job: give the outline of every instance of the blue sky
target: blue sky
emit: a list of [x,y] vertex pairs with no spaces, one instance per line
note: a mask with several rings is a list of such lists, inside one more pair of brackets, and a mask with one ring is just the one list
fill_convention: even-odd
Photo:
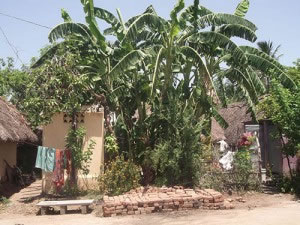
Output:
[[[290,0],[286,1],[280,0],[250,0],[251,4],[250,9],[246,17],[248,19],[256,24],[258,28],[257,35],[259,40],[269,40],[273,41],[275,45],[281,45],[280,52],[283,56],[280,60],[283,65],[291,65],[298,58],[300,58],[300,45],[299,41],[300,33],[299,25],[300,17],[300,0]],[[69,13],[74,21],[80,22],[84,22],[84,16],[80,0],[10,0],[2,2],[0,12],[35,22],[46,26],[53,27],[62,21],[60,14],[60,9],[65,8]],[[39,49],[48,43],[48,36],[49,30],[0,15],[0,26],[4,31],[10,42],[17,50],[19,57],[26,65],[33,56],[37,56]],[[170,11],[178,0],[94,0],[95,6],[101,7],[115,13],[115,8],[120,8],[123,16],[125,20],[132,16],[142,12],[148,5],[152,4],[161,16],[167,18]],[[199,0],[202,5],[216,12],[221,12],[232,13],[240,0]],[[16,58],[14,53],[0,31],[0,58],[11,57]],[[186,0],[186,5],[192,4],[193,0]]]

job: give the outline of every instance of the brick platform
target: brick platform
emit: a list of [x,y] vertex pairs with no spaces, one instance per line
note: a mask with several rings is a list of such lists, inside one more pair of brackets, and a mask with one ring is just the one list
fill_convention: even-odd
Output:
[[123,195],[112,197],[104,196],[103,209],[103,216],[107,217],[121,215],[148,214],[156,212],[166,212],[201,208],[202,209],[210,210],[227,209],[231,208],[231,206],[225,205],[222,194],[211,189],[200,190],[200,189],[192,190],[194,189],[184,189],[178,185],[172,188],[161,188],[151,187],[147,188],[141,187],[133,190]]

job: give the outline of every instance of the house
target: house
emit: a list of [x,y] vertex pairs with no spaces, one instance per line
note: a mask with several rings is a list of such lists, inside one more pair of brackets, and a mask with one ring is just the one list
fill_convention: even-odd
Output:
[[[224,118],[229,125],[227,129],[224,129],[224,133],[226,140],[226,142],[230,145],[231,149],[236,149],[238,141],[244,132],[250,132],[255,131],[258,133],[261,153],[261,163],[262,168],[271,169],[272,173],[283,174],[287,174],[289,170],[287,164],[287,160],[284,156],[281,151],[281,141],[274,135],[276,130],[276,126],[270,120],[264,119],[262,115],[257,115],[258,122],[255,122],[248,110],[248,105],[245,103],[239,102],[230,104],[227,108],[223,108],[219,110],[219,114]],[[212,125],[212,134],[220,133],[220,127],[216,131],[216,126]],[[291,158],[292,166],[294,168],[296,168],[297,160],[296,158]]]
[[[101,173],[101,169],[104,165],[104,113],[103,108],[93,106],[91,107],[83,107],[81,112],[76,115],[78,126],[84,127],[86,131],[86,135],[84,139],[84,151],[88,150],[88,147],[92,140],[96,143],[92,151],[93,153],[91,157],[92,159],[89,165],[89,169],[90,171],[88,175],[84,177],[80,172],[78,177],[79,185],[84,187],[87,185],[93,185]],[[59,149],[65,149],[66,143],[65,138],[71,126],[72,120],[73,119],[64,113],[57,113],[52,117],[52,121],[47,125],[43,127],[42,145],[48,147]],[[52,178],[52,173],[47,173],[43,172],[43,192],[47,193],[53,189]]]
[[37,142],[37,137],[29,127],[27,122],[20,112],[16,108],[16,107],[6,101],[0,96],[0,180],[5,181],[5,177],[6,165],[5,161],[11,166],[15,166],[17,162],[17,149],[18,143],[27,142]]

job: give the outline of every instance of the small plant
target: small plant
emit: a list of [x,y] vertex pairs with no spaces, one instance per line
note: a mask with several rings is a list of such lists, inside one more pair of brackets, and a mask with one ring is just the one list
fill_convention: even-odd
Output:
[[6,205],[10,203],[10,200],[7,198],[3,196],[1,197],[0,198],[0,204]]
[[105,153],[107,154],[108,160],[109,161],[113,159],[118,156],[119,152],[119,148],[116,137],[112,134],[111,134],[105,137]]
[[141,179],[140,168],[131,161],[126,161],[123,156],[117,156],[114,160],[109,162],[106,166],[104,174],[99,176],[98,182],[100,191],[105,194],[114,195],[119,195],[139,186],[139,183]]

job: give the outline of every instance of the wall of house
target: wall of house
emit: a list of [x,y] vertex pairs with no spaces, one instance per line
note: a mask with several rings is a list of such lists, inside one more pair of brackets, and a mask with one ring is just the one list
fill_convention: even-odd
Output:
[[[79,173],[79,178],[95,179],[100,175],[100,169],[104,162],[104,116],[103,112],[88,112],[84,114],[83,122],[79,122],[79,126],[83,126],[86,130],[86,136],[84,140],[84,149],[86,151],[92,139],[96,144],[93,150],[92,160],[90,164],[90,174],[86,177],[82,177]],[[51,147],[61,149],[65,149],[65,138],[69,129],[71,125],[68,118],[66,120],[63,113],[59,113],[54,116],[51,123],[43,128],[43,146]],[[43,191],[46,192],[51,188],[51,183],[52,173],[43,173]],[[81,183],[85,183],[82,180]],[[64,122],[65,119],[67,122]]]
[[5,159],[9,164],[11,166],[17,165],[16,164],[16,159],[17,145],[18,144],[9,142],[7,143],[0,142],[0,181],[5,181],[5,173],[6,165],[4,162]]

